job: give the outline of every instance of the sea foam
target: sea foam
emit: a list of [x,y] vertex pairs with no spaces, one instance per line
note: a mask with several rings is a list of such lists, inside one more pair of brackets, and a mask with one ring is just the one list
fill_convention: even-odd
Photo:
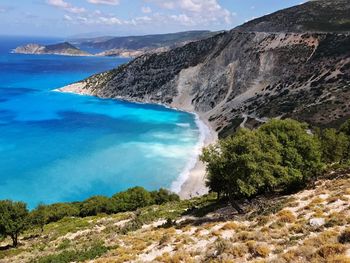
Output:
[[196,165],[199,161],[199,157],[205,145],[206,137],[207,139],[210,135],[210,130],[208,126],[204,123],[196,113],[192,113],[195,115],[195,122],[198,128],[199,132],[199,137],[198,142],[194,148],[191,156],[184,169],[180,174],[178,178],[173,182],[170,188],[170,190],[176,193],[180,192],[183,184],[187,181],[191,173],[196,166]]

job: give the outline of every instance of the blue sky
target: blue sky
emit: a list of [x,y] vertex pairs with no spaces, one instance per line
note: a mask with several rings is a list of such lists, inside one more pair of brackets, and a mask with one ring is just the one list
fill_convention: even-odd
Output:
[[216,30],[230,29],[250,19],[301,3],[301,0],[0,0],[0,35],[24,35],[47,36],[59,36],[63,37],[88,34],[99,35],[132,35],[162,33],[201,29]]

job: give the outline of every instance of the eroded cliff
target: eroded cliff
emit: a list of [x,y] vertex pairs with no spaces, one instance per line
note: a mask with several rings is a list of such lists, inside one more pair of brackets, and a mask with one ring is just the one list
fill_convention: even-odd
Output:
[[[291,32],[289,27],[285,31],[270,24],[270,32],[255,32],[256,25],[262,23],[261,19],[256,23],[251,22],[236,29],[159,54],[144,55],[114,70],[93,76],[81,82],[85,93],[108,98],[119,98],[134,101],[161,103],[187,110],[196,111],[209,120],[212,126],[223,136],[229,134],[243,122],[248,126],[253,126],[256,122],[272,117],[291,117],[314,124],[336,126],[338,122],[350,116],[350,34],[346,32]],[[285,22],[293,11],[293,7],[265,17],[266,23],[270,20],[270,16],[277,17]],[[333,1],[334,10],[348,10],[347,15],[350,19],[349,0]],[[294,8],[296,16],[301,13],[300,9],[310,10],[315,3],[308,3]],[[317,5],[317,7],[330,9],[330,5]],[[326,1],[316,1],[321,4]]]

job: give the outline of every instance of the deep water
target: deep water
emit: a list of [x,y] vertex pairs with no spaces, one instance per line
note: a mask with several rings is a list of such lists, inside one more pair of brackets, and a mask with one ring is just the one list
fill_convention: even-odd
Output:
[[32,42],[37,42],[45,44],[58,42],[58,39],[0,37],[0,199],[9,199],[27,202],[31,208],[42,202],[47,204],[55,202],[78,201],[94,195],[110,195],[133,186],[139,185],[151,190],[161,187],[170,187],[184,169],[189,159],[193,156],[195,147],[198,142],[199,134],[193,115],[154,105],[135,104],[114,100],[104,100],[93,97],[59,93],[51,90],[82,79],[96,73],[110,69],[128,61],[128,59],[92,57],[75,57],[44,55],[31,55],[11,54],[10,50],[21,44]]

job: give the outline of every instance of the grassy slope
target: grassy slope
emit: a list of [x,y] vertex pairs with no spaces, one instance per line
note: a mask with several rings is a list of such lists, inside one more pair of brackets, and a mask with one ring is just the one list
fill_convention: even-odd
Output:
[[[344,174],[337,179],[317,181],[315,189],[305,190],[293,195],[257,200],[245,207],[247,214],[239,217],[229,206],[216,203],[213,195],[195,199],[145,208],[133,213],[122,213],[111,216],[102,216],[83,218],[66,218],[59,222],[47,225],[40,236],[35,236],[41,231],[37,230],[26,233],[18,249],[9,249],[0,251],[0,262],[59,262],[84,261],[93,259],[97,262],[125,262],[129,261],[150,262],[295,262],[340,262],[350,262],[350,243],[341,244],[338,239],[345,229],[350,229],[350,174]],[[313,226],[309,223],[316,218],[326,224],[320,226]],[[10,240],[4,240],[3,246]]]

